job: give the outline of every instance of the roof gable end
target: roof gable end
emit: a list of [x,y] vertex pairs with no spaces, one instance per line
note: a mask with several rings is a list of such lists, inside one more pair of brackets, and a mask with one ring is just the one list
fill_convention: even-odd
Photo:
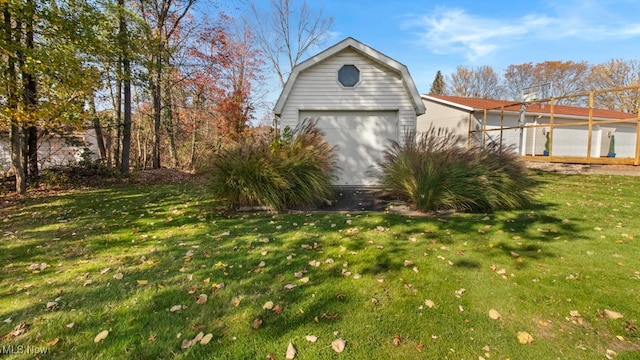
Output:
[[351,37],[349,37],[334,45],[312,57],[300,63],[293,68],[278,99],[274,108],[274,113],[279,116],[282,112],[285,104],[299,75],[306,70],[316,65],[346,49],[351,49],[362,55],[367,57],[400,74],[407,92],[414,106],[417,115],[425,113],[425,108],[415,84],[409,73],[408,68],[403,64],[364,44]]

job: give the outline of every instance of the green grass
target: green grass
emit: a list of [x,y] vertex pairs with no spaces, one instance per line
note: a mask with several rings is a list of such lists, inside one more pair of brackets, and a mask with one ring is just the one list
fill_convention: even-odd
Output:
[[[194,183],[115,187],[111,189],[85,190],[23,201],[0,212],[0,337],[22,322],[32,324],[24,335],[0,341],[3,351],[15,350],[12,359],[33,358],[34,354],[18,354],[19,349],[47,350],[40,358],[97,359],[265,359],[269,355],[283,360],[289,341],[298,349],[297,359],[487,359],[603,359],[607,350],[618,352],[617,360],[640,358],[640,334],[631,327],[640,317],[640,222],[637,215],[640,202],[640,177],[578,176],[539,174],[536,203],[526,210],[478,214],[456,214],[444,217],[410,217],[379,213],[328,214],[222,215],[200,186]],[[200,332],[214,336],[210,343],[181,349],[183,339],[192,339]],[[344,353],[336,354],[329,345],[338,337],[348,341]],[[533,344],[519,344],[517,334],[524,330],[534,337]],[[620,312],[625,318],[614,320],[601,316],[604,309]],[[278,313],[261,308],[270,300],[282,310]],[[106,339],[94,344],[94,337],[102,330],[110,330]],[[42,272],[28,271],[30,264],[48,264]],[[491,320],[488,310],[497,309],[503,319]],[[198,294],[209,295],[205,304],[196,304]],[[186,305],[185,310],[169,312],[173,305]],[[263,322],[257,330],[250,325],[257,317]],[[306,342],[306,334],[319,337],[316,343]],[[303,269],[307,284],[294,275]],[[46,303],[57,301],[56,309],[46,310]],[[436,307],[428,308],[424,300],[432,300]],[[308,263],[315,260],[322,264],[316,268]],[[570,311],[578,311],[581,318],[572,317]],[[297,285],[286,291],[286,284]]]

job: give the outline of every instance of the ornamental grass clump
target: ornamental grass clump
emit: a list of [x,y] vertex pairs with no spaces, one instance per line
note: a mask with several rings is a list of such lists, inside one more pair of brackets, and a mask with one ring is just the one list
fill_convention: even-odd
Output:
[[280,136],[271,135],[247,136],[223,149],[214,156],[206,170],[209,175],[209,183],[214,196],[226,201],[229,207],[248,206],[267,206],[276,210],[304,206],[314,206],[333,197],[335,192],[331,182],[336,171],[336,149],[325,141],[323,134],[314,121],[304,121],[294,129],[285,128]]
[[378,184],[384,194],[410,201],[418,210],[427,211],[450,209],[462,211],[489,211],[520,208],[528,204],[531,196],[529,190],[534,183],[528,177],[526,168],[512,148],[501,149],[499,145],[475,146],[467,147],[462,145],[459,138],[446,129],[437,129],[433,127],[417,136],[414,132],[408,132],[402,141],[392,141],[385,151],[382,159],[379,163]]

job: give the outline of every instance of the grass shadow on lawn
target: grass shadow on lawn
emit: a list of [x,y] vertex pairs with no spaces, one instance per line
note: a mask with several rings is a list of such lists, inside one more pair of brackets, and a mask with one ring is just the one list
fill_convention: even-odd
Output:
[[[119,187],[28,200],[1,212],[4,235],[0,247],[2,297],[0,320],[11,318],[13,323],[0,323],[0,334],[6,334],[20,321],[32,322],[32,331],[3,343],[49,346],[56,358],[264,358],[268,354],[282,355],[289,341],[294,342],[302,358],[332,358],[330,341],[340,336],[348,340],[347,357],[395,358],[421,358],[416,346],[427,344],[428,353],[439,358],[451,356],[450,348],[466,358],[477,357],[484,345],[491,344],[492,357],[550,358],[561,347],[567,356],[586,353],[574,345],[587,338],[564,319],[572,309],[580,309],[597,333],[618,334],[623,324],[610,324],[595,316],[595,309],[612,308],[623,311],[629,320],[637,319],[637,310],[623,301],[634,294],[627,287],[636,265],[633,243],[595,242],[600,234],[582,215],[582,207],[562,205],[569,200],[548,197],[526,210],[480,214],[455,214],[444,217],[416,217],[377,213],[323,214],[218,214],[216,204],[191,184]],[[511,340],[522,329],[555,341],[536,343],[536,347],[523,347]],[[213,334],[212,344],[181,349],[182,340],[194,338],[200,332]],[[589,338],[589,354],[601,353],[610,340]],[[543,329],[549,334],[539,334],[531,320],[542,318],[556,327]],[[502,311],[505,320],[495,323],[485,315],[489,307]],[[97,345],[92,340],[103,329],[111,330],[109,336]],[[31,263],[49,263],[42,272],[26,271]],[[322,340],[315,344],[305,342],[304,335],[315,334]],[[435,309],[425,309],[425,298],[435,301]],[[198,295],[207,294],[207,302],[197,304]],[[58,303],[55,309],[44,311],[51,300]],[[600,262],[587,265],[592,252]],[[270,300],[278,310],[262,308]],[[619,228],[602,229],[609,237]],[[403,340],[401,345],[393,345],[395,334]],[[256,330],[251,326],[257,318],[262,322]],[[174,305],[185,305],[185,309],[170,311]],[[627,217],[627,209],[621,207],[620,216]],[[46,345],[58,337],[57,345]]]

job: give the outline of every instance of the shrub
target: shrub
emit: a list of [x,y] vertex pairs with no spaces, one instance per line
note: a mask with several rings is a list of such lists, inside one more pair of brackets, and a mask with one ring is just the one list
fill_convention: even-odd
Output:
[[336,149],[328,144],[314,121],[305,121],[293,130],[286,128],[281,136],[266,135],[245,137],[225,148],[215,155],[206,170],[209,175],[209,181],[214,196],[226,200],[230,206],[248,206],[263,205],[279,210],[292,207],[312,206],[331,198],[335,192],[331,181],[336,170]]
[[528,177],[526,169],[513,149],[501,149],[496,145],[466,147],[462,146],[459,138],[446,129],[432,128],[416,137],[415,132],[407,132],[402,142],[392,141],[379,164],[378,183],[384,195],[395,196],[412,202],[416,208],[422,211],[449,209],[468,211],[490,211],[519,208],[527,204],[531,198],[528,189],[534,184]]

